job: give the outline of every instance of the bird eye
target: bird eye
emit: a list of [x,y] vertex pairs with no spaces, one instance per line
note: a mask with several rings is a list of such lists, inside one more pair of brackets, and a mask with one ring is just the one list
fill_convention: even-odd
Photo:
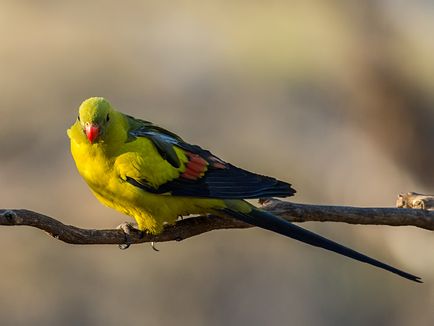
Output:
[[78,114],[77,120],[80,121],[80,116]]
[[107,114],[106,121],[107,123],[110,119],[109,114]]

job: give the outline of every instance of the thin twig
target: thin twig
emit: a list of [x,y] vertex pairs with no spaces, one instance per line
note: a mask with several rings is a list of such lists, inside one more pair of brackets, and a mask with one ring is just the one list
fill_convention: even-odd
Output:
[[[297,204],[272,199],[265,202],[264,209],[287,220],[295,222],[318,221],[343,222],[353,224],[367,224],[397,226],[413,226],[430,230],[434,230],[434,211],[418,209],[388,208],[364,208],[337,206],[328,206]],[[125,244],[125,234],[119,229],[98,230],[94,229],[84,229],[69,225],[66,225],[55,219],[39,213],[22,209],[16,209],[10,210],[0,209],[0,225],[7,226],[31,226],[45,231],[50,235],[57,239],[70,244]],[[147,234],[143,236],[138,232],[132,232],[130,236],[131,243],[174,241],[180,241],[210,231],[220,229],[233,229],[248,228],[252,226],[228,217],[206,216],[198,216],[180,220],[174,225],[166,226],[163,233],[157,236]]]

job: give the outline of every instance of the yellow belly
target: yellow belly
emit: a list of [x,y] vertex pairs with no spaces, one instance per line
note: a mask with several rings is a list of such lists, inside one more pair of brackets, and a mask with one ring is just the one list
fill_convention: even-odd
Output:
[[118,211],[134,218],[138,225],[138,230],[145,230],[153,234],[160,234],[165,224],[174,224],[179,216],[185,216],[191,214],[203,214],[210,213],[215,209],[221,208],[225,207],[224,202],[218,199],[193,198],[189,197],[173,197],[169,195],[158,195],[149,193],[126,182],[122,182],[117,188],[122,194],[121,196],[112,196],[107,193],[103,194],[99,191],[92,190],[95,195],[101,203]]

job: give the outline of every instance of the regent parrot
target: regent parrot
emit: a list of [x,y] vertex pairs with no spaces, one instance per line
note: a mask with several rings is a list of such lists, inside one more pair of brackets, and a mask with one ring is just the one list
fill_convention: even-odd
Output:
[[260,175],[244,170],[224,161],[198,146],[189,144],[175,134],[149,122],[131,117],[118,111],[106,100],[100,97],[94,97],[86,100],[80,105],[78,119],[68,131],[68,135],[71,141],[71,151],[78,170],[97,198],[104,204],[134,218],[139,230],[155,234],[161,233],[165,223],[174,224],[179,216],[198,214],[228,215],[242,221],[280,234],[381,268],[413,281],[421,282],[420,278],[390,266],[293,224],[279,217],[255,207],[244,199],[292,196],[295,192],[290,184],[270,177]]

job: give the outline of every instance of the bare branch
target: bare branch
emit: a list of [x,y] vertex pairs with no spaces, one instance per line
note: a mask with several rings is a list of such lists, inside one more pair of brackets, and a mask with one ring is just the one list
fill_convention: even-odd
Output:
[[[272,199],[263,201],[264,209],[289,221],[295,222],[320,221],[343,222],[353,224],[365,224],[399,226],[413,226],[430,230],[434,230],[434,211],[420,209],[392,208],[363,208],[339,206],[327,206],[298,204]],[[11,210],[0,209],[0,225],[7,226],[31,226],[45,231],[50,235],[57,239],[70,244],[124,244],[126,240],[125,235],[120,229],[97,230],[93,229],[84,229],[64,224],[57,220],[45,215],[35,212],[21,209]],[[210,231],[220,229],[248,228],[252,226],[228,217],[212,216],[198,216],[180,220],[174,225],[168,225],[162,234],[156,236],[147,234],[143,235],[133,231],[130,236],[131,243],[174,241],[180,241]]]

